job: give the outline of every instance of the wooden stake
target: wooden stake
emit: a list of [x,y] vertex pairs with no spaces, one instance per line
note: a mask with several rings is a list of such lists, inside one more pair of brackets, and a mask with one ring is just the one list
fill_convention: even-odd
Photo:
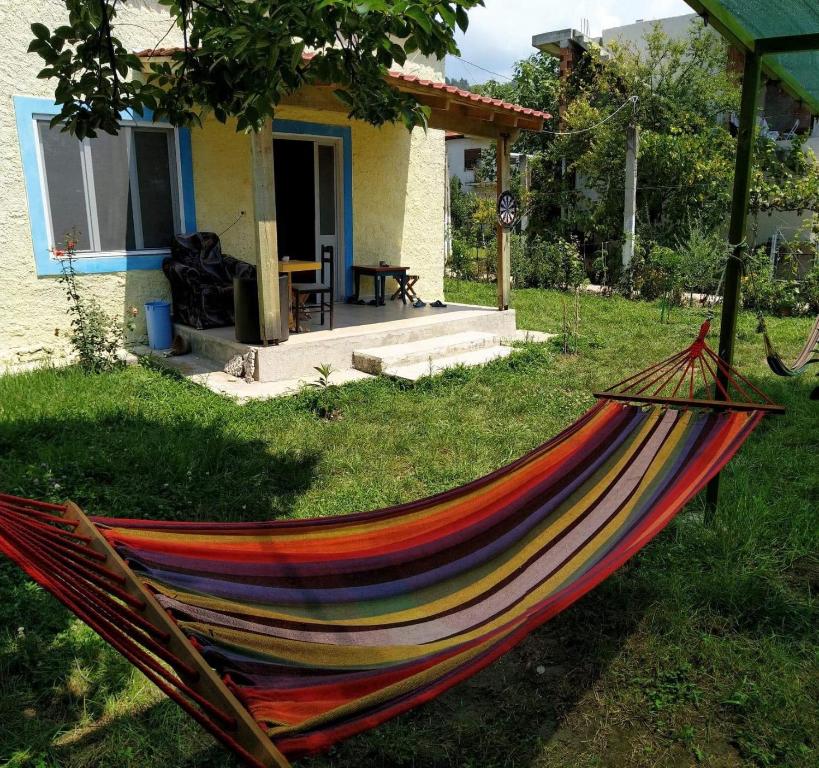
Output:
[[89,547],[106,556],[105,566],[125,578],[124,589],[130,594],[146,603],[143,616],[157,628],[171,635],[167,647],[175,656],[198,671],[199,675],[195,682],[186,681],[191,687],[221,710],[235,718],[237,724],[236,731],[229,735],[263,765],[284,768],[292,768],[288,760],[277,748],[255,720],[193,646],[181,630],[98,529],[75,503],[68,502],[64,518],[78,523],[76,532],[89,537],[91,541]]

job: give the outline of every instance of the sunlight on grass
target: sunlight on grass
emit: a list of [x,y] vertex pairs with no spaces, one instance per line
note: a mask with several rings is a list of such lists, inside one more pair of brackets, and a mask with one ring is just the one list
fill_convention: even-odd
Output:
[[[722,503],[714,526],[702,525],[702,500],[695,500],[663,534],[627,566],[496,664],[436,701],[302,764],[316,768],[355,766],[536,766],[540,767],[693,765],[815,766],[819,688],[816,649],[817,529],[819,405],[807,399],[816,377],[783,380],[770,374],[752,315],[740,316],[736,364],[752,381],[789,408],[786,417],[766,419],[724,473]],[[330,423],[314,417],[304,397],[238,405],[146,366],[90,378],[73,369],[46,370],[0,379],[0,477],[3,491],[50,500],[74,499],[94,514],[169,519],[251,520],[355,512],[403,502],[464,483],[509,462],[561,430],[594,402],[591,393],[690,344],[704,316],[702,309],[675,309],[669,323],[661,323],[658,305],[582,295],[579,355],[563,356],[558,343],[524,344],[516,355],[476,370],[454,370],[411,387],[380,378],[344,387],[338,393],[344,418]],[[16,766],[224,766],[236,763],[107,646],[5,561],[0,564],[0,762]],[[528,289],[512,294],[520,328],[560,332],[562,294]],[[771,319],[768,326],[783,357],[796,355],[812,321],[804,319]],[[447,300],[493,304],[494,286],[448,282]]]

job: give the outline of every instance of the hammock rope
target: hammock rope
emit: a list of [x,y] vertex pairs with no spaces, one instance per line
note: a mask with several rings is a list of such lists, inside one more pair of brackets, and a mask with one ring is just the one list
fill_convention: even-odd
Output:
[[[613,573],[656,536],[727,463],[765,415],[783,411],[734,368],[725,364],[707,345],[708,320],[690,347],[598,394],[598,402],[563,432],[513,463],[464,486],[422,500],[382,510],[309,520],[232,523],[183,523],[86,516],[74,503],[52,504],[0,494],[0,550],[94,630],[216,738],[250,766],[287,766],[289,759],[321,750],[427,701],[478,672]],[[724,400],[715,401],[720,372],[724,373]]]
[[772,372],[781,377],[793,377],[798,376],[805,372],[809,365],[819,363],[819,314],[816,318],[806,339],[805,343],[793,363],[788,363],[780,356],[771,340],[764,318],[760,312],[758,316],[758,332],[762,333],[768,364]]

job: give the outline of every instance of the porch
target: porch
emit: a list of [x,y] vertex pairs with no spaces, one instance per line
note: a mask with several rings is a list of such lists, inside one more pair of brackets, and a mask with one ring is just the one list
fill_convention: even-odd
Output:
[[[309,323],[309,331],[291,335],[285,344],[249,345],[236,342],[233,327],[199,330],[183,325],[175,325],[175,330],[190,346],[190,354],[158,359],[193,380],[240,399],[276,396],[294,391],[316,377],[315,365],[329,364],[336,373],[333,379],[337,384],[380,373],[411,379],[461,364],[478,364],[508,355],[512,351],[508,344],[518,337],[514,310],[499,312],[495,308],[451,303],[442,308],[427,307],[417,308],[396,301],[380,307],[337,304],[335,330],[323,329],[315,315]],[[255,355],[255,383],[249,384],[223,373],[224,364],[236,355],[246,355],[249,351]]]

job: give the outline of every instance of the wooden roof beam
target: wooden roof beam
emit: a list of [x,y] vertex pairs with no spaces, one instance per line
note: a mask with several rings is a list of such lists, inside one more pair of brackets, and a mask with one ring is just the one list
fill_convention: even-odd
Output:
[[819,50],[819,33],[762,38],[756,40],[754,47],[756,52],[761,55],[799,52]]

